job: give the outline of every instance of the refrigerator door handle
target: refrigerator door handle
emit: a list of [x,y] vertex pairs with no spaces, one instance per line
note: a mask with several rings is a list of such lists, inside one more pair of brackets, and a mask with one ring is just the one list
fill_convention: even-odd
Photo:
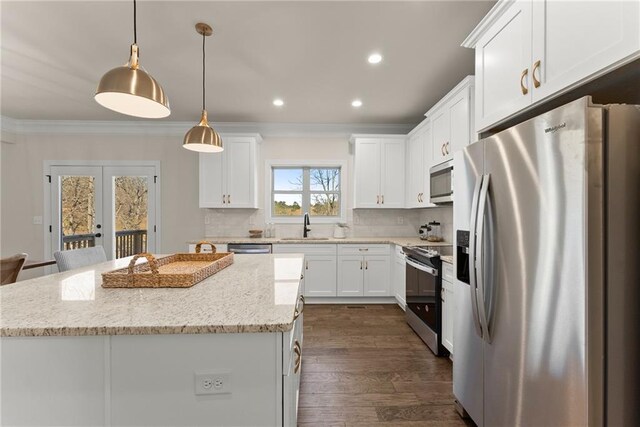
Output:
[[483,337],[488,344],[491,340],[487,317],[487,310],[485,302],[485,273],[484,266],[485,256],[484,249],[485,229],[484,225],[486,216],[487,202],[489,197],[490,175],[488,174],[484,176],[480,193],[478,209],[477,238],[476,242],[477,248],[476,265],[477,277],[476,279],[478,292],[477,303],[479,317],[481,326],[483,333]]
[[470,227],[469,264],[469,280],[471,296],[472,317],[476,332],[480,338],[482,336],[482,329],[479,318],[478,311],[476,265],[475,261],[476,253],[476,233],[479,197],[483,180],[483,176],[480,176],[477,181],[473,193],[471,210]]

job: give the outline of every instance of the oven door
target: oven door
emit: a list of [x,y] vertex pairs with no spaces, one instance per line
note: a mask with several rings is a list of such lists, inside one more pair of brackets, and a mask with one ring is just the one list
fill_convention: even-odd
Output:
[[430,169],[430,202],[435,204],[450,203],[453,201],[453,161],[449,161],[435,166]]
[[407,308],[410,310],[435,333],[439,333],[438,311],[437,302],[438,292],[437,285],[438,271],[434,268],[407,257],[406,262],[406,298]]

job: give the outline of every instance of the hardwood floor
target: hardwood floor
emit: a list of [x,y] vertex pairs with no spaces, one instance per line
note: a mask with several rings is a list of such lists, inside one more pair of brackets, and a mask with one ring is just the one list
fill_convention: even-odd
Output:
[[298,422],[298,426],[425,426],[462,426],[471,425],[460,418],[453,406],[451,362],[446,358],[436,358],[405,322],[403,312],[397,305],[306,305],[304,313],[304,330],[303,359]]

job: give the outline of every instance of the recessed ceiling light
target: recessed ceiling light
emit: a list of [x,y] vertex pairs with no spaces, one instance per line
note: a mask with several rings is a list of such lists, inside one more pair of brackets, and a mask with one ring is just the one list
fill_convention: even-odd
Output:
[[353,100],[351,104],[353,107],[358,108],[362,106],[362,101],[358,99],[354,100]]
[[273,100],[273,105],[279,107],[283,106],[284,105],[284,101],[281,99],[278,98]]
[[368,58],[368,62],[371,64],[377,64],[381,62],[382,60],[382,55],[378,53],[372,53]]

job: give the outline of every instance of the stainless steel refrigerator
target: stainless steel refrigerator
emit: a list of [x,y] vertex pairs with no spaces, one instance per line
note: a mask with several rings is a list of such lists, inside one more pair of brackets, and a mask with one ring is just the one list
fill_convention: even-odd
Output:
[[454,227],[456,231],[456,316],[454,320],[453,390],[456,398],[478,426],[632,426],[640,422],[640,394],[639,390],[640,338],[640,107],[619,105],[595,106],[587,96],[475,143],[454,156]]

